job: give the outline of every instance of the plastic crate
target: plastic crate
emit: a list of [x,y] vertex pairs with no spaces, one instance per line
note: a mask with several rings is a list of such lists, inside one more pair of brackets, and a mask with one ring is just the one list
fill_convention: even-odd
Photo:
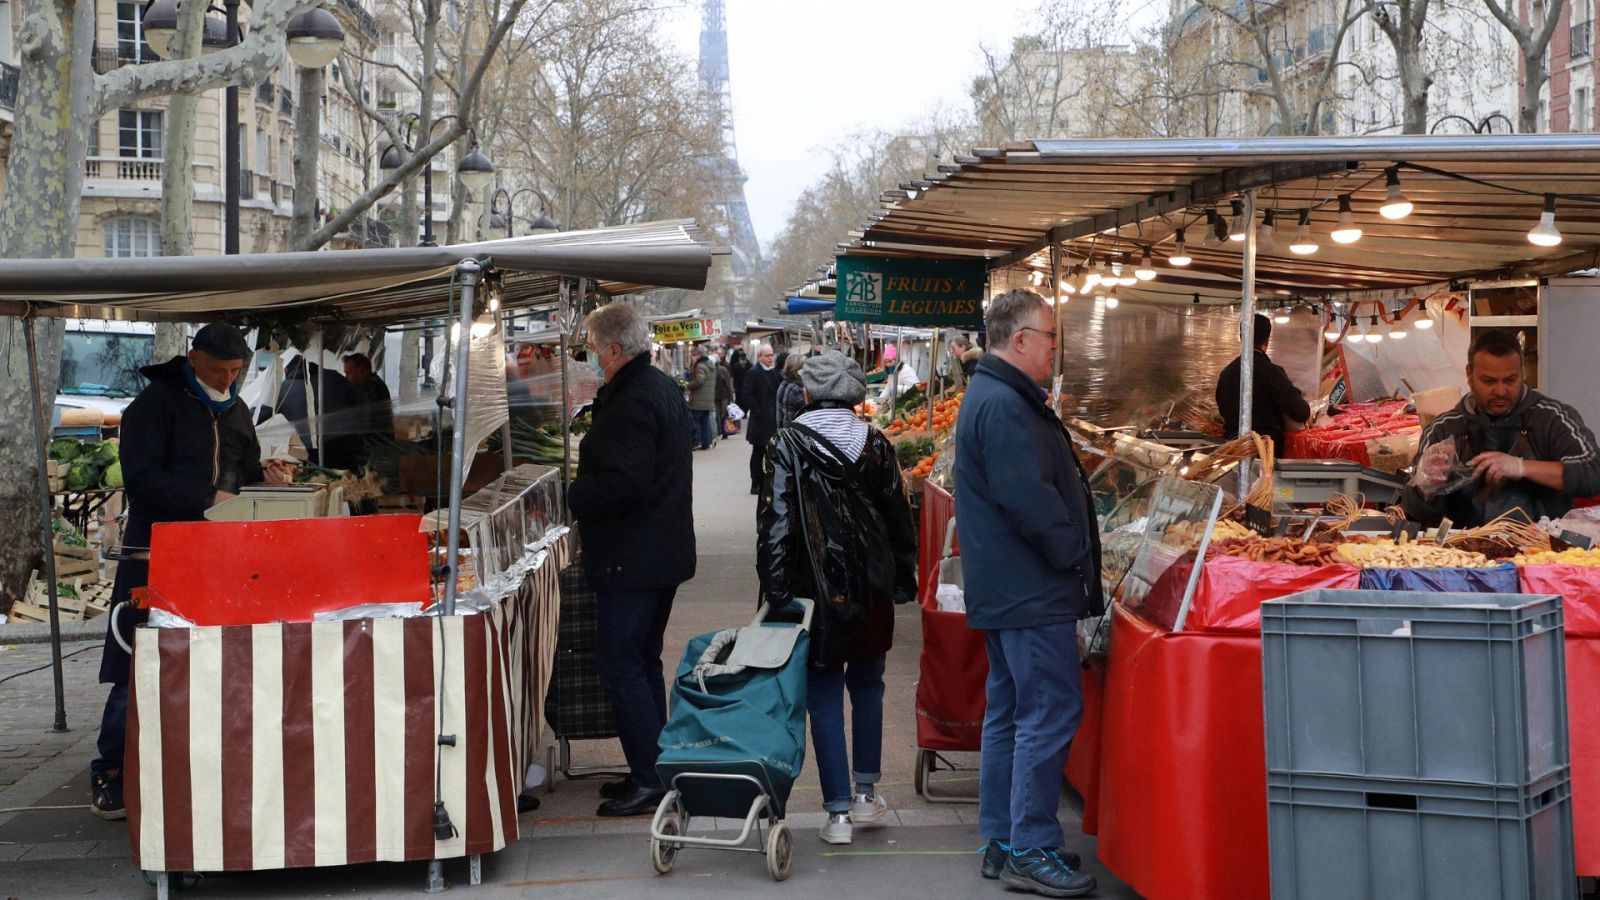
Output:
[[1261,607],[1268,771],[1475,783],[1519,787],[1564,769],[1569,761],[1562,612],[1559,596],[1315,590],[1264,603]]
[[1395,898],[1568,900],[1577,897],[1570,785],[1565,770],[1526,788],[1396,781],[1319,775],[1268,774],[1271,896],[1301,900],[1335,900]]

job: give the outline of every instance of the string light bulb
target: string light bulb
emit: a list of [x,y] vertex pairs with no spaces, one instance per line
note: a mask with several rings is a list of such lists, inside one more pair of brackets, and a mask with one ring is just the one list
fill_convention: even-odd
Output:
[[1085,292],[1089,291],[1101,282],[1101,276],[1099,272],[1095,267],[1092,255],[1086,260],[1085,267],[1084,284],[1083,288]]
[[1310,209],[1302,209],[1299,213],[1299,224],[1296,236],[1290,246],[1291,252],[1302,256],[1314,254],[1318,249],[1318,245],[1312,237],[1310,231]]
[[1545,194],[1544,207],[1538,224],[1526,234],[1529,242],[1537,246],[1546,247],[1552,247],[1561,245],[1563,238],[1555,223],[1556,194]]
[[1136,285],[1139,280],[1134,271],[1133,265],[1124,258],[1117,268],[1117,284],[1124,287],[1128,287]]
[[1338,342],[1342,334],[1342,330],[1336,318],[1330,315],[1328,322],[1323,332],[1323,336],[1326,341],[1330,343],[1334,343]]
[[1073,266],[1069,271],[1066,276],[1060,279],[1058,286],[1059,293],[1063,295],[1071,295],[1076,293],[1077,289],[1073,281],[1078,271],[1078,266]]
[[1290,310],[1286,307],[1280,305],[1273,317],[1273,321],[1277,324],[1288,324],[1291,320],[1291,315]]
[[1149,281],[1157,278],[1157,273],[1153,266],[1150,251],[1147,246],[1143,251],[1139,265],[1134,274],[1138,281]]
[[1400,192],[1399,166],[1393,166],[1386,170],[1386,196],[1384,202],[1379,208],[1379,212],[1382,217],[1389,220],[1400,220],[1410,215],[1414,208],[1414,204]]
[[1378,330],[1378,315],[1372,315],[1369,322],[1369,327],[1366,333],[1366,342],[1374,344],[1380,343],[1384,338],[1383,333]]
[[1434,325],[1434,321],[1425,303],[1419,302],[1417,306],[1417,316],[1413,326],[1419,330],[1427,330],[1432,329]]
[[1105,307],[1108,309],[1115,309],[1120,304],[1116,292],[1116,288],[1113,286],[1105,301]]
[[1185,229],[1179,228],[1176,232],[1176,238],[1174,250],[1169,255],[1167,261],[1170,266],[1179,267],[1187,267],[1193,262],[1187,251],[1185,239]]
[[1218,233],[1221,229],[1219,215],[1214,207],[1206,210],[1206,226],[1202,243],[1203,247],[1213,248],[1219,245],[1220,239]]
[[1234,242],[1243,242],[1246,237],[1248,225],[1243,214],[1243,205],[1241,201],[1235,199],[1231,202],[1232,210],[1232,224],[1228,234],[1228,239]]
[[1264,214],[1262,222],[1258,229],[1257,242],[1257,251],[1271,251],[1275,249],[1275,212],[1269,208]]
[[1335,229],[1331,231],[1330,236],[1335,242],[1343,244],[1350,244],[1359,240],[1363,236],[1363,231],[1354,221],[1349,194],[1342,194],[1339,199],[1339,216],[1338,223]]
[[1409,333],[1403,321],[1401,314],[1396,313],[1388,328],[1388,337],[1392,339],[1404,339],[1408,337]]

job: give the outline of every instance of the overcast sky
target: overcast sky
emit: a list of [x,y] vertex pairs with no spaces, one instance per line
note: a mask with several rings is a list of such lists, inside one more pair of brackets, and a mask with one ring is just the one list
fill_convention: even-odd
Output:
[[[748,181],[745,188],[755,229],[765,249],[780,230],[796,197],[828,167],[828,148],[844,135],[870,128],[892,129],[940,106],[967,108],[967,88],[980,69],[979,43],[1002,48],[1038,0],[988,0],[980,5],[950,0],[725,0],[737,147]],[[698,58],[700,2],[689,0],[672,16],[672,38],[692,58]]]

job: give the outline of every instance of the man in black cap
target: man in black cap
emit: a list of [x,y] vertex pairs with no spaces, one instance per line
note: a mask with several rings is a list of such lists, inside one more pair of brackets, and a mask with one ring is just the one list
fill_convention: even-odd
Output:
[[[286,465],[275,461],[264,466],[248,407],[238,399],[239,377],[252,352],[241,334],[231,326],[215,322],[198,330],[188,354],[139,370],[151,382],[124,411],[119,451],[129,511],[123,546],[132,553],[148,548],[154,523],[199,520],[210,506],[237,495],[242,486],[259,482],[288,483],[291,474]],[[111,685],[98,740],[99,757],[92,761],[92,813],[106,819],[125,818],[122,778],[131,655],[122,646],[132,644],[133,630],[148,614],[131,608],[117,616],[115,606],[129,602],[132,590],[147,584],[148,560],[124,560],[118,565],[99,680]]]

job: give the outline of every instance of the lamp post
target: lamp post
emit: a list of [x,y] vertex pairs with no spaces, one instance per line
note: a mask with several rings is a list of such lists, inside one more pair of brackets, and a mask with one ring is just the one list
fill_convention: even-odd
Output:
[[[493,164],[478,148],[478,140],[474,130],[469,127],[470,143],[468,152],[457,162],[456,173],[468,190],[476,193],[488,186],[495,172]],[[433,232],[432,167],[430,159],[423,172],[425,205],[423,233],[419,246],[436,246]],[[381,171],[394,171],[404,164],[401,148],[391,144],[380,156],[379,166]],[[409,113],[404,120],[404,151],[409,154],[416,151],[411,144],[413,123],[421,122],[419,117]],[[436,119],[428,125],[422,144],[431,139],[433,129],[442,122],[459,117],[454,113]]]
[[[507,238],[514,237],[514,226],[515,222],[514,203],[519,196],[529,193],[539,198],[541,205],[539,215],[528,223],[533,230],[560,230],[560,226],[548,216],[549,203],[546,197],[535,188],[528,187],[509,193],[503,188],[497,189],[491,198],[490,209],[490,217],[502,212],[499,202],[504,199],[503,220]],[[491,227],[494,225],[491,217]]]
[[[287,32],[289,54],[299,65],[318,68],[328,64],[338,54],[344,35],[336,19],[324,9],[315,8],[292,19]],[[238,84],[230,83],[225,90],[224,145],[225,149],[224,170],[225,207],[224,212],[224,252],[230,255],[239,254],[239,239],[241,155],[238,108]],[[160,56],[168,58],[178,25],[178,0],[151,0],[142,13],[141,28],[146,43]],[[242,34],[238,19],[239,0],[223,0],[224,21],[220,22],[206,15],[203,25],[203,46],[215,49],[231,48],[241,42]]]

